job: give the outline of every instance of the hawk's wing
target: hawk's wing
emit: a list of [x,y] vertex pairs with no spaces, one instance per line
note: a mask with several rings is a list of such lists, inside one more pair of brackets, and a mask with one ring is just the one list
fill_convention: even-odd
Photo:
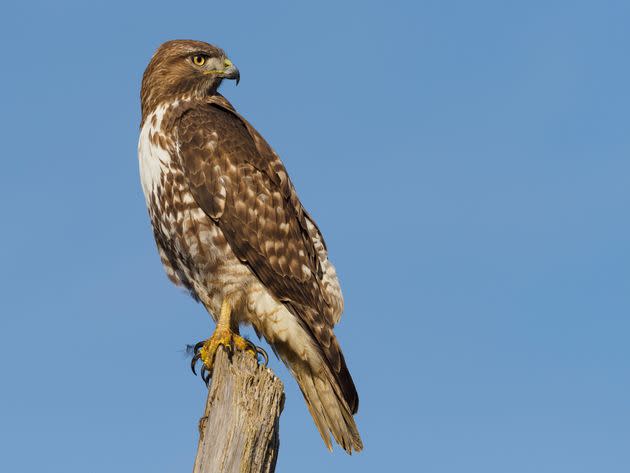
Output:
[[[285,169],[279,158],[260,135],[241,117],[221,103],[210,103],[187,110],[177,122],[177,144],[182,167],[192,193],[197,203],[220,227],[236,256],[247,265],[276,299],[284,303],[313,337],[322,352],[339,383],[350,408],[355,412],[358,402],[356,392],[339,347],[331,330],[337,318],[334,296],[324,290],[324,273],[317,251],[326,251],[321,236],[301,204]],[[321,241],[311,237],[312,233],[318,235]]]

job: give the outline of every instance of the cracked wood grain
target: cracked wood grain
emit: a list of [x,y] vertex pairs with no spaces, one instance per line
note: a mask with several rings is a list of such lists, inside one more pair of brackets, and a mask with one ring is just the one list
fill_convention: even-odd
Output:
[[199,424],[200,438],[193,473],[274,473],[279,447],[279,421],[284,403],[284,395],[283,384],[270,369],[258,364],[250,354],[237,352],[230,358],[223,349],[219,349],[216,355],[214,369],[203,416]]

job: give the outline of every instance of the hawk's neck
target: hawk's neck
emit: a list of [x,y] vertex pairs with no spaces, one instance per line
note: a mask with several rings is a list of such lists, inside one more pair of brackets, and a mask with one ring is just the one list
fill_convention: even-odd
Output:
[[[199,96],[188,94],[183,94],[169,97],[146,107],[142,107],[141,129],[150,117],[155,117],[157,113],[168,113],[170,116],[174,114],[179,116],[187,110],[206,104],[212,104],[217,105],[235,113],[235,109],[227,99],[219,93],[209,95]],[[172,122],[172,119],[168,121],[164,121],[164,123]]]

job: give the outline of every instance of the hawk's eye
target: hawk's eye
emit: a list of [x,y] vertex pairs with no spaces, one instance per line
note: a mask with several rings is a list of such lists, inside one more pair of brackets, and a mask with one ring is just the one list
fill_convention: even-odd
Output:
[[194,55],[192,59],[193,63],[198,66],[202,66],[205,64],[206,60],[206,56],[200,55]]

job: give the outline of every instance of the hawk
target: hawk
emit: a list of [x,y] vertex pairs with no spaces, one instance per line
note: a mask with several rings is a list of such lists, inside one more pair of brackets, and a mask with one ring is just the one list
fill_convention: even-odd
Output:
[[239,335],[239,325],[251,325],[258,335],[265,338],[298,382],[316,426],[328,448],[332,449],[330,435],[349,453],[364,448],[353,416],[358,410],[358,395],[333,329],[343,312],[343,299],[335,269],[329,259],[325,242],[316,223],[303,206],[281,160],[265,140],[217,90],[224,79],[240,80],[239,71],[222,49],[201,41],[175,40],[162,44],[152,57],[143,75],[141,93],[142,122],[138,148],[141,182],[160,257],[170,281],[187,289],[193,298],[202,303],[216,323],[216,329],[209,339],[199,344],[193,364],[200,358],[206,374],[211,373],[214,356],[219,346],[256,353],[252,344]]

